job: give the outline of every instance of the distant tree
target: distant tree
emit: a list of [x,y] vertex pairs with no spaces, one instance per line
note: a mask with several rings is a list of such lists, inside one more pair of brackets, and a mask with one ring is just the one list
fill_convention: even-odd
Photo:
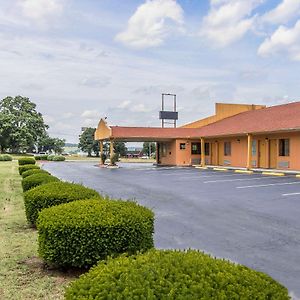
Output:
[[27,98],[20,96],[14,97],[7,97],[0,101],[0,145],[1,151],[9,149],[13,152],[22,152],[34,148],[38,140],[45,135],[48,126],[45,124],[41,113],[37,112],[36,105]]
[[53,151],[57,154],[61,154],[65,145],[65,141],[64,139],[54,138],[51,137],[47,134],[44,135],[38,142],[38,152],[49,152]]
[[94,152],[96,156],[99,156],[99,142],[94,140],[94,134],[96,129],[88,127],[89,128],[86,128],[84,132],[80,135],[78,147],[83,151],[88,153],[88,156],[91,157],[93,152]]
[[143,145],[143,150],[142,150],[145,155],[155,154],[156,150],[156,144],[153,142],[144,142]]
[[115,142],[113,143],[114,145],[114,152],[120,156],[126,156],[127,152],[127,150],[126,146],[124,142]]

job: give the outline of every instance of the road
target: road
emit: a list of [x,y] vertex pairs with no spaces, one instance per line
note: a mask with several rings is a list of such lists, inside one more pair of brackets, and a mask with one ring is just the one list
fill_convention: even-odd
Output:
[[155,226],[155,247],[160,248],[174,248],[178,249],[193,248],[200,249],[218,257],[223,257],[269,274],[275,279],[283,283],[296,297],[300,298],[300,179],[293,176],[278,177],[274,176],[264,176],[260,174],[238,174],[231,171],[225,172],[187,168],[180,168],[156,167],[149,164],[120,164],[121,168],[117,169],[108,169],[96,167],[95,162],[46,162],[43,167],[54,175],[65,180],[83,184],[113,198],[134,199],[139,203],[153,209],[156,217]]

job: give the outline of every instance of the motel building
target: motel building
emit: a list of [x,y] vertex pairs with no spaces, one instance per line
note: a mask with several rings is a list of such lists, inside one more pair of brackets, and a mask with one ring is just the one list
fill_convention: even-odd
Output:
[[[281,105],[268,107],[261,105],[226,104],[220,103],[215,103],[215,115],[175,128],[109,126],[102,118],[95,133],[95,139],[100,141],[100,151],[102,151],[103,141],[113,141],[136,142],[157,142],[157,151],[156,155],[157,165],[190,166],[194,165],[209,166],[221,166],[253,169],[257,168],[268,169],[295,170],[300,172],[300,101]],[[113,147],[111,147],[111,155],[113,152]]]

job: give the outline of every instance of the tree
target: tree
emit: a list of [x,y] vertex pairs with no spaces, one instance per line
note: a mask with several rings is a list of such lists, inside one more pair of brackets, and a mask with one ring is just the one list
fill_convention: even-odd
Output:
[[127,152],[127,150],[126,146],[124,142],[115,142],[113,143],[114,145],[114,152],[120,156],[126,156]]
[[0,101],[0,147],[2,151],[9,149],[13,152],[22,152],[35,147],[37,141],[46,134],[48,127],[44,122],[43,118],[41,113],[37,112],[36,105],[27,98],[20,96],[14,97],[7,97]]
[[54,138],[51,137],[47,134],[44,135],[38,142],[38,152],[45,152],[54,151],[56,155],[57,154],[61,154],[63,152],[63,148],[65,145],[65,141],[64,139]]
[[94,134],[96,129],[88,127],[85,130],[80,136],[79,140],[79,144],[78,147],[83,151],[88,153],[88,157],[91,157],[93,152],[97,155],[95,156],[99,156],[99,142],[94,140]]
[[143,150],[142,150],[145,155],[149,155],[149,156],[156,152],[156,144],[153,142],[144,142],[143,145]]

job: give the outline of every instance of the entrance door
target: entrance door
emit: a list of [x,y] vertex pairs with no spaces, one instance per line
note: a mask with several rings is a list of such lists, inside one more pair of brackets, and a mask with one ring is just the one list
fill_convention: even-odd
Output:
[[218,143],[216,142],[213,143],[212,142],[210,146],[211,150],[211,164],[214,165],[218,165]]
[[276,169],[277,167],[277,140],[275,139],[271,139],[269,142],[269,150],[270,164],[270,168]]
[[266,156],[266,144],[265,140],[259,140],[258,143],[258,167],[261,168],[265,168],[267,167]]

